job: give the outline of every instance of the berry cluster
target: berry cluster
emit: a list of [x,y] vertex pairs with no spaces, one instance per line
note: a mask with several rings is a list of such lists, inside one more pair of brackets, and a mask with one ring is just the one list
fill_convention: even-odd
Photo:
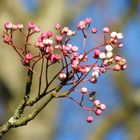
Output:
[[[36,42],[33,44],[30,43],[31,37],[34,33],[40,32],[40,28],[33,22],[28,22],[27,33],[23,32],[22,27],[23,29],[23,24],[18,24],[16,25],[9,22],[4,25],[5,30],[3,36],[3,41],[9,45],[13,47],[13,48],[17,53],[20,57],[23,65],[32,71],[34,67],[38,62],[42,60],[42,62],[46,61],[46,75],[50,67],[56,63],[60,63],[61,70],[49,81],[47,76],[46,77],[46,88],[42,91],[44,92],[39,94],[37,99],[41,98],[47,93],[48,95],[48,88],[55,79],[59,79],[60,81],[59,85],[61,88],[53,95],[56,97],[65,97],[70,99],[76,103],[84,109],[90,111],[88,112],[93,112],[97,115],[101,115],[106,108],[104,104],[100,103],[100,101],[95,99],[96,91],[91,91],[87,88],[85,83],[89,82],[91,84],[96,84],[98,77],[107,72],[108,70],[117,71],[126,70],[126,60],[119,55],[114,53],[114,49],[118,49],[123,47],[122,38],[123,40],[123,33],[111,32],[107,26],[102,29],[104,39],[103,43],[89,49],[86,48],[86,39],[90,36],[97,34],[98,32],[97,28],[95,27],[90,28],[92,22],[92,18],[87,18],[79,22],[77,26],[77,30],[81,31],[83,35],[83,46],[78,46],[70,42],[72,37],[75,36],[77,31],[73,31],[68,27],[63,27],[62,28],[60,24],[56,24],[54,27],[56,34],[52,31],[43,32],[38,38]],[[24,46],[19,48],[14,44],[13,37],[16,31],[20,31],[25,38],[25,42]],[[83,100],[85,96],[89,96],[89,101],[93,104],[90,108],[83,105]],[[81,99],[79,102],[69,95],[73,92],[81,93]],[[68,86],[69,90],[64,93],[59,93],[63,86]],[[93,118],[90,114],[87,117],[87,122],[92,122]],[[32,50],[33,48],[38,50],[37,54],[33,54]],[[39,85],[39,90],[40,92],[41,85]],[[43,68],[42,67],[41,75],[42,75]],[[50,91],[57,90],[55,88]],[[41,76],[39,77],[41,82]]]

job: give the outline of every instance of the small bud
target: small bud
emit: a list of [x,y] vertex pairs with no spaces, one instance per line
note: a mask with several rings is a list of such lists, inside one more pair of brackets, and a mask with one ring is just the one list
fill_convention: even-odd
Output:
[[30,53],[26,54],[25,58],[28,60],[31,60],[32,59],[32,55],[33,54]]
[[103,112],[106,108],[106,105],[104,104],[100,104],[100,108]]
[[94,100],[94,104],[95,106],[99,106],[100,105],[100,101],[98,100]]
[[97,78],[95,77],[93,77],[89,79],[89,82],[93,83],[93,84],[97,82]]
[[111,45],[107,45],[106,44],[105,49],[107,52],[112,52],[113,51],[113,47]]
[[56,35],[55,39],[57,42],[61,42],[63,38],[61,35]]
[[92,23],[92,19],[90,18],[86,18],[85,22],[86,20],[86,24],[91,24]]
[[13,24],[10,22],[8,22],[4,24],[5,29],[8,29],[6,30],[11,29],[13,28]]
[[107,52],[106,57],[107,58],[109,59],[112,58],[113,54],[112,52]]
[[61,26],[60,24],[56,24],[55,27],[56,30],[58,30],[62,27]]
[[118,48],[122,48],[123,47],[123,43],[118,43]]
[[87,115],[86,120],[88,123],[92,123],[93,121],[93,117],[92,116],[88,116]]
[[60,80],[64,80],[66,77],[66,73],[62,72],[61,72],[58,77]]
[[48,31],[47,33],[46,31],[47,37],[52,37],[53,35],[54,34],[50,31]]
[[43,39],[43,44],[46,45],[52,45],[53,43],[54,42],[50,39]]
[[39,33],[40,31],[40,27],[38,26],[36,26],[33,28],[34,32]]
[[81,90],[80,90],[82,94],[87,94],[88,91],[86,87],[82,87]]
[[95,71],[93,72],[92,73],[92,77],[95,78],[99,76],[99,72]]
[[28,28],[31,29],[32,29],[36,26],[34,22],[32,21],[31,20],[28,24]]
[[24,28],[23,27],[23,24],[19,24],[21,23],[17,24],[17,28],[20,29]]
[[102,52],[99,54],[99,58],[102,59],[106,59],[106,53]]
[[68,30],[67,35],[68,36],[72,36],[73,34],[74,33],[70,30]]
[[102,52],[98,49],[95,49],[93,56],[93,58],[98,58],[100,53]]
[[113,38],[116,38],[117,36],[117,32],[111,32],[110,36]]
[[95,112],[96,115],[101,115],[102,114],[102,110],[101,109],[97,109]]
[[113,68],[113,70],[118,71],[122,70],[121,69],[121,66],[118,64],[116,64]]
[[122,33],[117,33],[117,39],[123,39],[123,37],[124,37]]
[[92,33],[97,33],[97,28],[93,27],[95,28],[92,28]]
[[74,52],[77,52],[78,51],[78,47],[76,46],[72,46],[71,50]]
[[110,31],[108,27],[104,27],[103,30],[104,33],[109,33],[109,31]]

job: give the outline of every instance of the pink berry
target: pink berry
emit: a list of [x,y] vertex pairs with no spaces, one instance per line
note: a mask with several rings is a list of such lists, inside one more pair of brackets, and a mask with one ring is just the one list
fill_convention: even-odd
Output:
[[30,53],[26,54],[25,58],[28,60],[31,60],[32,59],[32,55],[33,54]]
[[122,70],[121,69],[121,66],[118,64],[116,64],[113,68],[113,70],[118,71]]
[[60,24],[56,24],[55,27],[55,29],[59,30],[61,27],[61,25]]
[[52,54],[50,58],[51,63],[55,63],[59,61],[58,60],[60,59],[60,56],[56,54]]
[[118,63],[122,58],[121,56],[117,55],[116,54],[115,59]]
[[100,108],[103,112],[106,108],[106,105],[104,104],[100,104]]
[[28,24],[28,28],[31,29],[32,29],[36,26],[34,22],[32,21],[31,20]]
[[96,115],[101,115],[102,114],[102,110],[101,109],[97,109],[95,112]]
[[118,43],[118,48],[122,48],[123,47],[123,43]]
[[92,33],[97,33],[97,28],[93,27],[95,28],[92,28]]
[[40,27],[39,26],[35,26],[33,29],[34,31],[38,33],[39,31],[40,33]]
[[25,59],[23,61],[22,59],[22,63],[24,66],[28,66],[29,64],[29,60]]
[[5,29],[8,29],[6,30],[11,29],[13,28],[13,24],[10,22],[8,22],[4,24]]
[[121,68],[121,70],[125,70],[127,67],[127,65],[123,65]]
[[92,23],[92,19],[90,18],[86,18],[85,22],[86,20],[86,24],[91,24]]
[[86,117],[86,120],[88,123],[92,123],[94,119],[93,118],[93,117],[89,115],[89,116]]
[[53,35],[54,34],[50,31],[48,31],[47,34],[48,37],[52,37]]
[[10,43],[11,39],[10,37],[4,37],[3,40],[5,43]]
[[43,38],[47,37],[47,32],[43,32],[41,35],[41,38]]
[[104,27],[103,30],[104,33],[109,33],[109,31],[110,31],[108,27]]
[[94,53],[93,58],[98,58],[100,53],[102,52],[98,49],[95,49]]
[[56,35],[55,39],[57,42],[61,42],[63,38],[61,35]]

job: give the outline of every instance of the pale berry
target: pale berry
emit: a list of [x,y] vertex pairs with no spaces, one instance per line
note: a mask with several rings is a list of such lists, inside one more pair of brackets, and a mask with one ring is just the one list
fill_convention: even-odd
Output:
[[113,47],[110,45],[106,45],[105,48],[106,51],[109,52],[113,51]]
[[99,76],[99,72],[98,71],[94,71],[93,73],[92,71],[92,77],[95,78]]
[[86,87],[82,87],[81,90],[80,90],[82,94],[87,94],[88,91]]
[[54,42],[50,39],[43,39],[43,44],[46,45],[52,45],[53,43]]
[[5,43],[10,43],[11,39],[10,37],[4,37],[3,40]]
[[99,54],[99,58],[102,59],[106,59],[106,53],[105,52],[102,52]]
[[64,80],[66,77],[66,73],[62,72],[61,72],[58,77],[60,80]]
[[121,56],[117,55],[116,54],[115,59],[118,63],[122,58]]
[[20,29],[24,28],[23,27],[23,24],[19,23],[18,25],[17,23],[17,28]]
[[46,31],[47,37],[52,37],[53,36],[53,32],[49,31],[47,33]]
[[106,58],[110,59],[111,57],[112,59],[113,53],[111,52],[107,52],[106,54]]
[[78,51],[78,47],[76,46],[72,46],[71,50],[74,52],[77,52]]
[[113,38],[116,38],[117,36],[117,32],[111,32],[110,36]]
[[123,37],[124,37],[122,33],[117,33],[117,39],[123,39]]
[[94,104],[95,106],[99,106],[100,105],[100,101],[98,100],[94,100]]
[[74,33],[70,30],[68,30],[67,35],[68,36],[72,36],[73,34]]

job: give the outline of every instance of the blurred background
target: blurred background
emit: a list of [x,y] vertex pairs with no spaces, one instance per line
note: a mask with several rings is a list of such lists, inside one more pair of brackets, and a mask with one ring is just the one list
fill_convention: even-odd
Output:
[[[67,99],[56,100],[52,102],[31,122],[26,126],[15,129],[13,129],[3,137],[3,140],[140,140],[140,62],[140,7],[140,0],[60,0],[4,0],[0,0],[0,32],[2,36],[3,25],[5,22],[10,21],[16,23],[24,23],[26,26],[29,21],[34,21],[41,27],[42,31],[53,30],[55,23],[60,23],[64,26],[69,26],[74,30],[76,30],[76,24],[81,20],[90,17],[94,20],[92,26],[98,27],[99,32],[98,37],[93,38],[86,44],[92,47],[103,38],[100,34],[101,31],[104,26],[108,26],[113,30],[124,33],[124,48],[119,51],[127,60],[128,66],[127,71],[114,73],[108,73],[100,77],[96,85],[90,88],[97,91],[97,98],[98,98],[107,105],[107,109],[101,117],[95,117],[95,122],[91,124],[86,124],[85,118],[88,113],[72,102]],[[18,57],[9,46],[8,48],[0,39],[0,125],[7,121],[22,98],[26,79],[25,73],[25,69],[22,67]],[[71,41],[78,46],[83,40],[78,37]],[[18,45],[22,44],[21,38],[17,37]]]

